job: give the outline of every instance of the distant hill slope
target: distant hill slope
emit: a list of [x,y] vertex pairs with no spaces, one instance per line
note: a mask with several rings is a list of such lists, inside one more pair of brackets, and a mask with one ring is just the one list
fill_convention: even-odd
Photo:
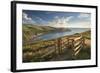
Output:
[[23,38],[24,40],[28,40],[32,38],[33,35],[36,35],[34,36],[41,34],[48,33],[46,32],[51,32],[55,30],[56,30],[56,28],[48,26],[40,26],[29,24],[23,24],[22,28],[23,34]]
[[23,30],[26,31],[32,31],[34,33],[42,33],[40,32],[44,33],[42,32],[47,32],[51,30],[55,30],[55,28],[48,26],[41,26],[29,24],[23,24]]
[[91,39],[91,30],[87,31],[82,33],[82,34],[85,38],[90,39]]
[[66,28],[57,28],[49,26],[41,26],[34,24],[23,24],[22,28],[23,34],[23,40],[26,41],[27,41],[33,38],[34,37],[38,37],[36,36],[40,35],[48,33],[50,33],[53,32],[51,33],[57,32],[70,31],[70,29]]

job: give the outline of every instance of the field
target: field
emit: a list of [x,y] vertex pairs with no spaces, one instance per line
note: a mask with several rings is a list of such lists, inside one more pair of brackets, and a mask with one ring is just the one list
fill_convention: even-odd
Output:
[[[58,30],[52,27],[48,27],[48,25],[45,29],[45,27],[41,27],[37,26],[33,27],[30,25],[30,26],[25,25],[24,27],[23,25],[23,50],[22,48],[23,52],[23,62],[36,62],[51,61],[57,61],[72,60],[81,60],[90,59],[91,57],[91,31],[87,31],[82,33],[77,33],[73,35],[61,37],[62,38],[58,38],[50,40],[42,40],[35,42],[29,42],[31,39],[36,37],[52,31],[57,32],[54,30]],[[79,36],[82,35],[82,39],[80,40],[79,40],[80,42],[83,38],[84,39],[84,43],[81,43],[81,50],[80,47],[77,51],[80,50],[78,54],[74,53],[75,51],[72,50],[74,50],[73,45],[74,45],[73,40],[78,36]],[[33,36],[34,34],[34,37]]]

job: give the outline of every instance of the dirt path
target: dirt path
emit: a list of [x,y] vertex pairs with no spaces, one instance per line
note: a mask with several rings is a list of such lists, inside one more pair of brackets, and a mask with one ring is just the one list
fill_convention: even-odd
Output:
[[72,60],[73,58],[72,54],[72,50],[70,49],[65,49],[62,54],[59,54],[55,57],[50,60],[53,61],[61,61],[68,60]]

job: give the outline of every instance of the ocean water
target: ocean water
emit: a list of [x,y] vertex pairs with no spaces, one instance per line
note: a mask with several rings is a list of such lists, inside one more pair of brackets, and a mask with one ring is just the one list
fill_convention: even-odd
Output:
[[65,36],[67,36],[72,35],[76,33],[80,33],[90,30],[90,28],[70,28],[71,31],[67,31],[59,32],[52,33],[48,33],[44,35],[42,35],[36,38],[39,40],[39,39],[43,40],[47,40],[59,38]]

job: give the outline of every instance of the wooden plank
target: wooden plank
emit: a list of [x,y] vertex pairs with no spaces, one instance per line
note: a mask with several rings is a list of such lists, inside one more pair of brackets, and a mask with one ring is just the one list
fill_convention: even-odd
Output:
[[74,39],[74,41],[77,41],[81,39],[83,37],[81,36],[79,37]]
[[76,52],[75,52],[74,56],[75,54],[75,56],[79,53],[81,49],[80,49]]
[[77,41],[79,42],[74,43],[74,46],[76,46],[82,43],[80,42],[82,41]]
[[76,51],[82,46],[80,45],[78,46],[73,50]]
[[62,46],[62,50],[66,48],[66,46]]
[[68,42],[67,40],[66,42],[62,42],[62,46],[64,43],[64,45],[69,43]]
[[68,42],[68,40],[64,39],[63,42]]

